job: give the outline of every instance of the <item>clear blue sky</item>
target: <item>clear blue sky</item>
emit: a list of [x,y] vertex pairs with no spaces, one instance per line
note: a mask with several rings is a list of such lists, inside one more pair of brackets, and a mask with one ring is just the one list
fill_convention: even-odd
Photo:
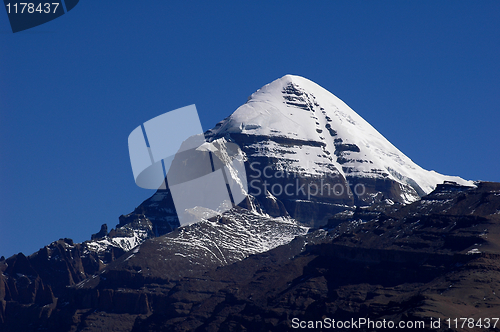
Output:
[[204,1],[82,1],[69,13],[49,23],[15,34],[11,32],[5,11],[0,11],[0,255],[10,256],[21,251],[28,255],[62,236],[80,242],[87,239],[105,223],[111,228],[117,224],[119,215],[129,213],[153,192],[135,186],[128,155],[127,137],[136,126],[162,113],[193,103],[197,105],[203,128],[208,129],[230,114],[258,88],[288,73],[304,76],[318,83],[342,99],[409,157],[426,169],[474,180],[499,181],[500,65],[500,1],[235,1],[208,3]]

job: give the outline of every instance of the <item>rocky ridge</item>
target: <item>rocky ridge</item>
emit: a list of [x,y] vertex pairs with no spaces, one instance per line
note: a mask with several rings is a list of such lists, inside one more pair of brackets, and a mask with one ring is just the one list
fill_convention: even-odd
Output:
[[[304,234],[290,222],[277,220],[273,227],[287,227],[293,240],[264,251],[251,250],[243,261],[238,257],[230,258],[231,247],[221,248],[218,258],[206,260],[201,249],[187,259],[176,254],[172,244],[166,246],[164,241],[180,241],[187,231],[182,229],[147,241],[141,246],[123,255],[95,274],[70,287],[59,290],[57,299],[49,290],[54,286],[40,272],[33,259],[20,256],[2,262],[4,330],[33,331],[39,328],[66,331],[96,331],[107,327],[122,331],[192,331],[239,330],[286,331],[290,329],[293,316],[305,320],[367,318],[399,321],[441,319],[455,317],[456,313],[475,318],[495,317],[500,305],[500,184],[479,182],[476,187],[466,187],[451,183],[440,185],[430,194],[411,204],[378,204],[346,210],[331,218],[327,225]],[[193,231],[211,226],[222,231],[238,220],[234,210],[205,224],[191,225]],[[16,302],[13,296],[12,275],[18,275]],[[57,243],[67,253],[74,250],[67,241]],[[36,325],[24,326],[19,324],[21,318]],[[34,298],[21,297],[34,288]],[[256,214],[245,212],[251,218],[258,218]],[[208,239],[200,246],[206,246],[212,240]],[[199,262],[213,262],[202,267]]]

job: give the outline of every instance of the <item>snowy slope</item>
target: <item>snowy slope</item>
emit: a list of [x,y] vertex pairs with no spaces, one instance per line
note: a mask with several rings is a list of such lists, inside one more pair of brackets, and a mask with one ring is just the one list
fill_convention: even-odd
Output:
[[241,208],[236,208],[225,212],[221,216],[208,219],[204,219],[197,223],[180,227],[172,232],[162,236],[149,239],[134,249],[125,254],[110,267],[105,269],[102,273],[115,269],[132,269],[140,272],[143,276],[171,278],[198,273],[195,271],[210,269],[220,266],[228,265],[252,255],[266,252],[281,245],[287,244],[296,237],[306,235],[310,227],[304,226],[290,218],[272,218]]
[[[264,156],[278,158],[279,162],[275,165],[277,169],[310,173],[312,175],[321,175],[331,172],[333,166],[346,178],[390,179],[413,188],[419,196],[402,193],[402,201],[408,203],[430,192],[440,183],[451,181],[464,185],[473,185],[473,183],[454,176],[448,176],[423,169],[406,156],[340,99],[314,82],[299,76],[287,75],[266,85],[250,96],[248,102],[241,106],[230,116],[206,134],[210,137],[221,137],[227,135],[239,134],[270,137],[268,141],[260,141],[254,149],[253,157]],[[287,146],[277,143],[275,138],[285,138],[318,143],[305,146]]]

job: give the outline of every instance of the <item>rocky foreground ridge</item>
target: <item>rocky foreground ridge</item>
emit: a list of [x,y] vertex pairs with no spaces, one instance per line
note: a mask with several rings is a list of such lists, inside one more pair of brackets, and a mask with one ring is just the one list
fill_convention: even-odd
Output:
[[[407,320],[412,319],[449,318],[457,315],[476,318],[496,317],[500,304],[500,183],[479,182],[476,188],[447,183],[439,186],[430,194],[411,204],[377,204],[369,207],[347,210],[331,218],[328,226],[300,235],[303,230],[286,221],[275,220],[276,225],[269,226],[270,233],[280,228],[279,235],[288,232],[293,240],[270,250],[230,261],[214,258],[231,257],[230,248],[223,248],[217,257],[207,260],[201,255],[176,260],[175,245],[164,245],[179,237],[169,234],[146,241],[143,245],[122,255],[100,268],[100,261],[91,257],[81,258],[81,246],[68,240],[60,240],[27,257],[20,254],[0,262],[1,327],[3,331],[32,331],[45,330],[72,331],[216,331],[220,330],[289,331],[292,318],[316,320],[326,317],[345,319],[364,317],[375,319]],[[223,228],[234,223],[234,210],[204,224],[191,225],[193,232],[198,228]]]

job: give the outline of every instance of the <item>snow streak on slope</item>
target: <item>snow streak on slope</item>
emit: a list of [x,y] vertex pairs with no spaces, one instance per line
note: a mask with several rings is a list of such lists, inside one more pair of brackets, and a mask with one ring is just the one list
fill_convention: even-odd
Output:
[[289,218],[274,218],[266,217],[242,208],[236,208],[226,212],[221,216],[179,228],[173,232],[161,237],[149,240],[139,248],[138,253],[133,254],[140,258],[143,250],[150,251],[152,247],[156,248],[157,256],[167,261],[188,260],[193,267],[202,268],[225,265],[241,260],[253,254],[261,253],[290,242],[297,236],[306,234],[309,228],[302,226],[294,220]]
[[[219,137],[229,134],[242,134],[269,137],[269,140],[254,147],[254,156],[264,155],[278,158],[277,168],[292,171],[304,171],[314,175],[321,175],[329,173],[335,168],[345,177],[391,179],[402,184],[411,186],[421,196],[430,193],[440,182],[453,181],[463,185],[473,186],[472,182],[457,177],[443,175],[433,171],[424,170],[401,152],[368,123],[341,100],[315,83],[298,76],[287,75],[265,86],[250,96],[247,103],[238,108],[234,113],[209,132],[208,136]],[[279,137],[309,143],[307,147],[299,145],[276,143]],[[419,198],[409,196],[403,199],[409,202]]]

